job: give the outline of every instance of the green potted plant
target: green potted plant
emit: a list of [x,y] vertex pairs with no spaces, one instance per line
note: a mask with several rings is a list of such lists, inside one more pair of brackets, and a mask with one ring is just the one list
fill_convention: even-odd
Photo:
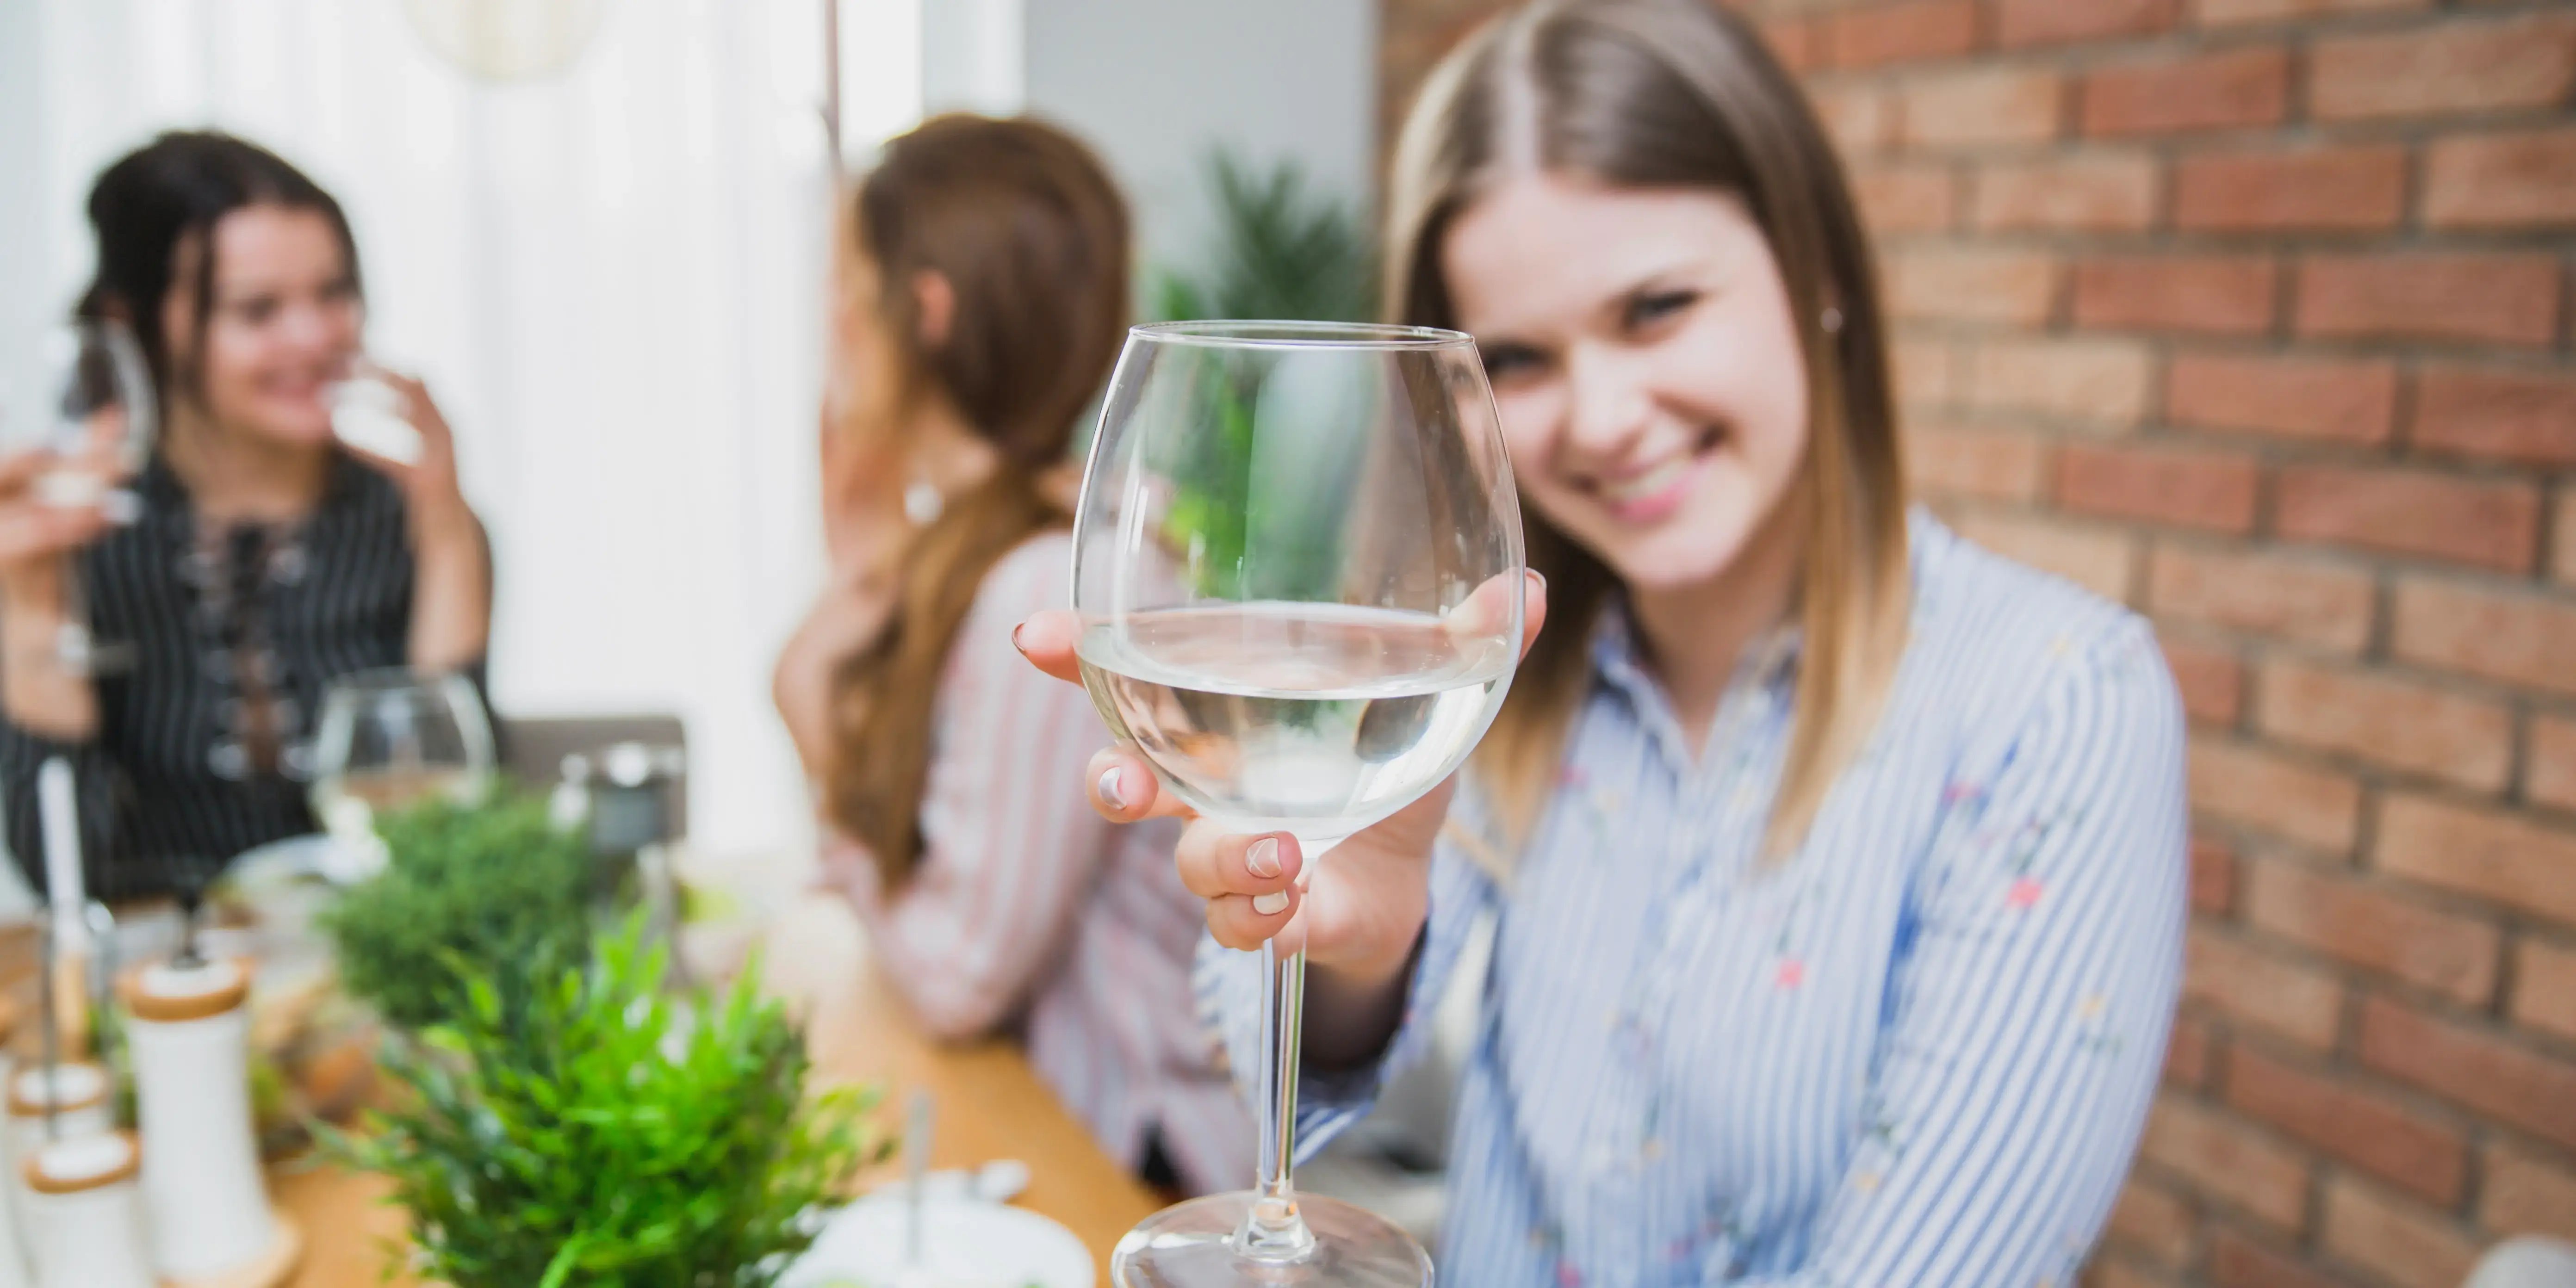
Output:
[[[1247,319],[1330,322],[1365,321],[1376,315],[1377,266],[1365,222],[1356,207],[1315,190],[1293,160],[1262,171],[1220,149],[1207,162],[1218,227],[1200,272],[1162,267],[1149,274],[1147,313],[1160,321]],[[1195,400],[1219,425],[1219,433],[1186,439],[1188,458],[1166,465],[1178,486],[1161,525],[1163,538],[1175,549],[1190,552],[1200,592],[1225,598],[1303,595],[1335,567],[1334,552],[1321,548],[1293,558],[1276,540],[1261,543],[1271,554],[1270,566],[1248,570],[1243,563],[1251,528],[1266,516],[1292,530],[1314,527],[1286,509],[1337,504],[1349,461],[1311,460],[1295,486],[1254,487],[1263,468],[1256,447],[1265,413],[1251,392],[1264,372],[1211,368]]]
[[779,1003],[759,997],[756,963],[721,994],[691,1007],[662,989],[666,954],[633,918],[595,941],[586,962],[536,981],[520,1005],[505,1005],[492,967],[454,961],[462,1002],[450,1018],[388,1048],[385,1070],[400,1088],[392,1106],[369,1114],[355,1133],[329,1135],[335,1157],[393,1180],[393,1198],[412,1218],[405,1269],[456,1288],[556,1288],[569,1284],[659,1288],[766,1288],[813,1239],[817,1209],[835,1198],[857,1168],[883,1158],[887,1148],[866,1118],[873,1094],[845,1087],[807,1095],[808,1061],[801,1036]]
[[437,797],[378,817],[377,826],[388,856],[383,870],[344,892],[316,918],[333,945],[341,989],[398,1029],[416,1031],[457,1015],[464,996],[454,963],[476,967],[511,1005],[530,979],[549,979],[583,959],[593,923],[593,862],[580,832],[557,827],[542,796],[512,794],[469,805]]

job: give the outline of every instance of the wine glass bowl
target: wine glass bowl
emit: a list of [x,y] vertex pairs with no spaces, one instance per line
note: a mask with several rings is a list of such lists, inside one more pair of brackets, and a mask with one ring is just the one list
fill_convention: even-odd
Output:
[[459,674],[420,674],[404,667],[356,672],[333,680],[326,689],[316,726],[312,796],[313,814],[326,832],[354,852],[369,850],[377,812],[402,808],[435,795],[466,804],[482,796],[495,765],[495,748],[488,716],[474,686]]
[[[1091,450],[1076,527],[1075,590],[1082,678],[1105,722],[1152,765],[1165,789],[1232,832],[1290,832],[1313,864],[1344,838],[1412,803],[1459,769],[1507,694],[1523,628],[1524,558],[1517,502],[1479,355],[1466,335],[1437,329],[1325,323],[1217,322],[1134,327],[1112,379]],[[1297,1196],[1290,1181],[1303,958],[1266,944],[1261,1169],[1254,1191],[1197,1199],[1152,1218],[1122,1243],[1112,1269],[1121,1288],[1227,1288],[1247,1284],[1421,1285],[1431,1273],[1423,1251],[1391,1223],[1343,1202]]]
[[[31,452],[44,453],[45,463],[30,483],[29,495],[39,504],[64,508],[96,506],[112,521],[129,522],[140,515],[139,498],[122,488],[148,461],[159,426],[159,406],[151,371],[142,350],[126,326],[109,319],[83,319],[44,328],[27,343],[10,345],[0,356],[0,452],[13,456]],[[74,676],[88,676],[124,663],[130,650],[94,641],[79,577],[66,580],[66,602],[54,649],[57,663]]]

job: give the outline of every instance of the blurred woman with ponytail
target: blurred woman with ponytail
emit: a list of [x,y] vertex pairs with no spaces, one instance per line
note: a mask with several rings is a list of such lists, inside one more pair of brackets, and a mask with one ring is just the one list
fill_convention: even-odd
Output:
[[1069,505],[1062,467],[1078,417],[1108,373],[1125,331],[1129,282],[1129,215],[1103,166],[1077,141],[1041,123],[960,115],[937,118],[892,142],[849,200],[836,243],[833,345],[821,448],[831,582],[780,657],[774,690],[827,824],[823,872],[867,924],[873,957],[931,1030],[955,1039],[1006,1031],[1024,1039],[1040,1072],[1112,1153],[1162,1185],[1191,1191],[1229,1186],[1250,1173],[1245,1115],[1192,1018],[1188,971],[1202,916],[1171,870],[1169,825],[1113,826],[1092,813],[1075,772],[1109,741],[1083,694],[1031,671],[1010,646],[1012,625],[1036,611],[1070,603]]

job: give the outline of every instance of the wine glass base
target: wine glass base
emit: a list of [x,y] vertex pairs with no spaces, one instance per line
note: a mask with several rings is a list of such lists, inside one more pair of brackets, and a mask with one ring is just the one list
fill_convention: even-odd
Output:
[[1313,1253],[1295,1262],[1278,1263],[1248,1260],[1235,1254],[1231,1240],[1255,1197],[1249,1192],[1233,1192],[1189,1200],[1153,1215],[1123,1237],[1112,1255],[1111,1276],[1117,1288],[1431,1288],[1434,1270],[1420,1246],[1397,1225],[1350,1203],[1315,1195],[1299,1195],[1297,1204],[1317,1242]]

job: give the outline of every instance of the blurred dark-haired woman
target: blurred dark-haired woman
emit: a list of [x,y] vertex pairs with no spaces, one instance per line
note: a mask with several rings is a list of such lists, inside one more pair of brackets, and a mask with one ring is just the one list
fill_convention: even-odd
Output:
[[951,1038],[1007,1031],[1024,1037],[1038,1070],[1105,1147],[1152,1180],[1190,1191],[1232,1186],[1251,1173],[1249,1123],[1194,1017],[1187,975],[1202,916],[1172,874],[1166,826],[1118,827],[1093,816],[1071,774],[1108,741],[1082,694],[1033,673],[1010,647],[1010,626],[1036,609],[1070,603],[1069,499],[1051,486],[1081,411],[1106,376],[1124,335],[1129,284],[1128,213],[1098,160],[1063,132],[1034,122],[949,115],[895,140],[857,189],[837,240],[834,372],[822,442],[827,536],[834,579],[778,662],[776,695],[831,830],[824,871],[869,927],[872,954],[929,1028]]
[[[174,132],[127,155],[102,172],[87,201],[98,267],[77,314],[120,322],[134,334],[155,383],[165,430],[133,489],[143,502],[139,520],[117,527],[84,510],[47,518],[0,467],[0,607],[0,766],[11,846],[32,878],[42,875],[34,778],[45,759],[67,756],[78,773],[89,890],[109,899],[145,897],[204,881],[241,850],[314,829],[308,805],[313,717],[328,681],[354,671],[391,666],[479,675],[489,629],[491,572],[483,531],[460,491],[448,425],[417,381],[388,377],[421,443],[405,462],[356,452],[336,441],[328,393],[360,357],[365,312],[357,249],[343,209],[325,190],[273,152],[219,132]],[[131,644],[129,661],[91,677],[64,666],[53,648],[76,570],[100,640]]]

